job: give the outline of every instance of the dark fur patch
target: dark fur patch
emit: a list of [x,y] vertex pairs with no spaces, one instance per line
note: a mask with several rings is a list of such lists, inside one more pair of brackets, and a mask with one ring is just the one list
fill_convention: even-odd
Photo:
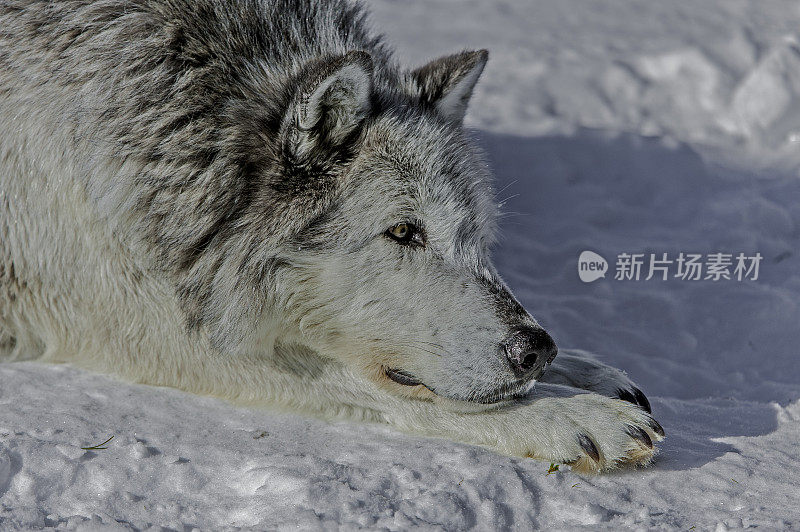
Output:
[[503,285],[501,280],[496,278],[488,279],[482,276],[478,276],[477,279],[488,291],[493,297],[492,302],[495,308],[497,315],[503,323],[512,328],[529,319],[528,314],[524,307],[520,304],[507,288]]

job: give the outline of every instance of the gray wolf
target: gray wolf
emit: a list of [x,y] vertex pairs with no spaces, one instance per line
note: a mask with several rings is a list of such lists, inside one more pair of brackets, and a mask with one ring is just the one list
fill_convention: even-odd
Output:
[[2,0],[0,8],[0,353],[4,360],[32,359],[67,363],[142,383],[169,386],[247,404],[268,405],[327,418],[385,423],[404,431],[480,445],[504,453],[572,464],[577,470],[591,472],[650,462],[664,431],[650,415],[646,398],[625,375],[580,353],[559,355],[553,340],[513,296],[490,262],[497,206],[486,164],[461,127],[468,101],[487,60],[487,51],[463,51],[415,69],[401,68],[381,38],[370,33],[362,7],[340,0]]

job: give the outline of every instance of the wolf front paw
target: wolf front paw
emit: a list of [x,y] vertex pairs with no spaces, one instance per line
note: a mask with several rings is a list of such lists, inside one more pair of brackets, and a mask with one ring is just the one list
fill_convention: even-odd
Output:
[[651,407],[648,399],[644,394],[623,371],[597,361],[588,353],[578,350],[571,350],[559,355],[543,375],[541,381],[547,383],[565,385],[594,392],[609,397],[620,399],[638,406],[647,412],[651,413]]
[[654,442],[661,441],[664,436],[663,428],[653,419],[647,429],[633,424],[624,427],[624,434],[627,438],[627,442],[606,442],[599,444],[590,436],[585,433],[578,434],[577,438],[580,448],[578,459],[564,460],[563,463],[570,465],[573,470],[580,473],[593,474],[630,466],[645,466],[651,463],[657,451]]
[[592,394],[583,394],[574,397],[537,400],[531,407],[529,414],[537,417],[536,422],[530,423],[531,432],[524,448],[523,456],[567,464],[579,473],[596,473],[631,466],[649,465],[658,450],[654,444],[664,439],[664,430],[658,422],[640,408],[620,400]]

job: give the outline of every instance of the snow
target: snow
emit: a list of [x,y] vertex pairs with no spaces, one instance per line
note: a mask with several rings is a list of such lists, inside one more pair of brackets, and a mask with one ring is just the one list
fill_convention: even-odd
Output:
[[[426,2],[369,1],[376,26],[386,32],[407,64],[420,64],[433,56],[466,48],[489,48],[491,56],[466,120],[491,160],[505,204],[501,242],[495,254],[499,269],[526,307],[547,327],[561,347],[581,348],[626,371],[646,392],[668,436],[653,467],[589,478],[563,468],[547,475],[548,463],[500,456],[480,448],[401,434],[386,427],[324,422],[283,413],[240,407],[174,390],[129,384],[72,368],[31,363],[0,364],[0,529],[27,529],[48,526],[81,530],[151,529],[408,529],[651,529],[735,530],[743,528],[784,529],[800,527],[800,376],[798,361],[800,306],[800,179],[800,6],[789,0],[632,1],[430,0]],[[688,281],[684,280],[616,281],[611,274],[588,285],[577,277],[577,258],[586,249],[613,261],[621,253],[762,253],[759,280]],[[82,450],[112,437],[104,450]]]

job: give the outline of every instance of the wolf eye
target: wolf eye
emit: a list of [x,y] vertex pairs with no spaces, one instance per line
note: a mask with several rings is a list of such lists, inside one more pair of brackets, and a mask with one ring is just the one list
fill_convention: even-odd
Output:
[[402,223],[393,227],[389,230],[392,236],[397,240],[404,240],[411,236],[412,231],[410,224]]
[[386,236],[401,244],[419,245],[421,246],[425,244],[424,238],[422,233],[417,226],[410,223],[400,223],[386,230]]

